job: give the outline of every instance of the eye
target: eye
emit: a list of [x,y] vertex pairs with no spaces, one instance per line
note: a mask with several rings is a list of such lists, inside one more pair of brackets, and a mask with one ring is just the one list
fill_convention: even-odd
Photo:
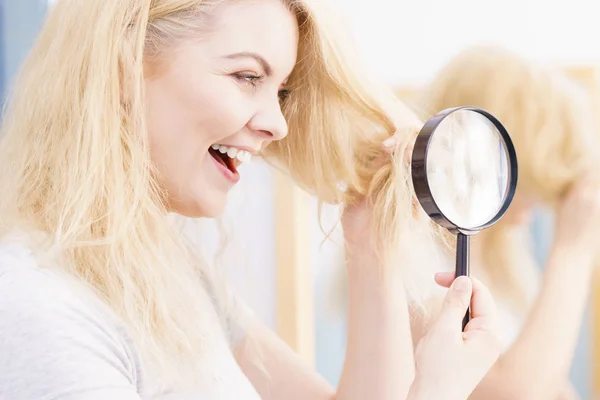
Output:
[[254,87],[256,87],[257,83],[261,81],[263,78],[263,76],[253,74],[245,73],[236,73],[238,74],[234,74],[235,78],[244,83],[246,83],[250,84]]

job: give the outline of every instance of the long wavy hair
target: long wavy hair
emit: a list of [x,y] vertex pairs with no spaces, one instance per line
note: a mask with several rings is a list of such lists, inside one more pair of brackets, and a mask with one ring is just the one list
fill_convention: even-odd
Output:
[[[196,290],[206,265],[191,252],[180,232],[166,219],[165,194],[150,158],[145,120],[144,93],[144,65],[166,59],[169,49],[182,40],[192,40],[205,33],[207,19],[222,0],[110,0],[96,1],[58,0],[54,6],[18,76],[2,121],[0,155],[0,236],[16,230],[42,232],[47,239],[38,246],[60,254],[60,268],[91,288],[126,324],[145,356],[173,376],[199,359],[206,342],[206,328],[200,330],[203,308]],[[420,125],[419,120],[388,91],[368,82],[336,15],[319,1],[283,0],[297,17],[300,31],[298,62],[288,82],[292,93],[281,107],[289,125],[289,136],[267,148],[264,158],[288,173],[299,185],[323,201],[347,206],[366,195],[374,208],[373,238],[383,261],[397,257],[403,236],[411,225],[411,191],[403,149],[410,143]],[[384,163],[372,162],[383,156],[381,142],[396,132],[402,133],[397,152]],[[344,182],[349,190],[341,191],[339,183]]]
[[[498,117],[510,134],[517,152],[519,175],[517,193],[537,199],[547,206],[552,208],[560,201],[572,185],[585,173],[598,164],[597,128],[593,115],[592,104],[584,89],[560,72],[544,68],[504,48],[493,46],[475,46],[460,53],[441,69],[422,95],[418,103],[424,117],[446,108],[465,105],[482,107]],[[531,302],[533,295],[531,288],[537,286],[538,270],[533,253],[529,227],[512,224],[508,221],[502,220],[473,239],[481,241],[483,252],[483,265],[493,287],[506,298],[516,310],[523,310],[523,305]]]

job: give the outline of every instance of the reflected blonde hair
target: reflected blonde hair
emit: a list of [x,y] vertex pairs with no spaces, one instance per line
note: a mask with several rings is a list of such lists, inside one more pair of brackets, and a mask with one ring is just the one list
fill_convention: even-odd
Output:
[[[553,207],[583,174],[596,166],[598,161],[595,126],[590,100],[582,89],[559,72],[545,69],[503,48],[494,46],[476,46],[463,51],[442,68],[423,95],[419,103],[425,116],[450,107],[469,105],[484,108],[496,116],[507,129],[516,148],[519,172],[517,193],[540,199],[544,204]],[[516,308],[531,301],[532,280],[537,278],[537,267],[534,259],[528,227],[511,225],[507,220],[501,220],[498,224],[480,234],[475,240],[482,240],[484,266],[493,286],[506,296]]]
[[[109,0],[97,1],[59,0],[55,5],[19,75],[3,119],[0,149],[0,235],[19,229],[43,232],[50,240],[43,246],[60,251],[61,267],[87,285],[126,323],[143,353],[173,379],[199,359],[207,340],[206,328],[201,326],[203,308],[197,291],[205,266],[189,250],[180,232],[166,219],[165,194],[149,157],[144,108],[144,65],[164,59],[165,51],[181,40],[193,40],[205,32],[212,8],[223,1],[199,0]],[[290,127],[288,138],[269,147],[265,157],[287,171],[300,185],[324,201],[348,205],[367,194],[374,205],[374,239],[383,260],[395,257],[403,230],[411,222],[410,187],[402,152],[420,125],[418,119],[390,95],[367,82],[361,72],[349,65],[358,64],[331,15],[320,2],[285,0],[298,19],[301,37],[297,65],[288,83],[293,92],[282,108]],[[383,156],[381,142],[398,130],[403,134],[395,156],[376,165],[373,161]],[[339,181],[346,182],[349,189],[345,193],[338,188]]]

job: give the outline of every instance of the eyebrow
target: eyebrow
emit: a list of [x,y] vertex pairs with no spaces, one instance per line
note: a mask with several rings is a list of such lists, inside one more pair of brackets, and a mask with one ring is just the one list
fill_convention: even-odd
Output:
[[266,75],[269,76],[272,74],[272,69],[270,65],[263,57],[256,53],[250,52],[240,52],[225,56],[224,58],[229,59],[251,58],[258,62],[264,70]]

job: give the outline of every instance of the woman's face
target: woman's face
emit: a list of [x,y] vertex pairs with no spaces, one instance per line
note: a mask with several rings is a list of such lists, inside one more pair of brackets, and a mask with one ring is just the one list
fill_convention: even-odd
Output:
[[171,211],[190,217],[215,217],[223,212],[228,192],[240,178],[238,167],[270,142],[284,138],[287,133],[287,125],[279,105],[285,94],[285,84],[296,62],[299,33],[295,17],[280,0],[261,0],[252,2],[223,4],[215,10],[215,26],[198,41],[182,43],[166,63],[167,67],[156,76],[146,77],[147,115],[152,159],[169,194],[168,206]]

